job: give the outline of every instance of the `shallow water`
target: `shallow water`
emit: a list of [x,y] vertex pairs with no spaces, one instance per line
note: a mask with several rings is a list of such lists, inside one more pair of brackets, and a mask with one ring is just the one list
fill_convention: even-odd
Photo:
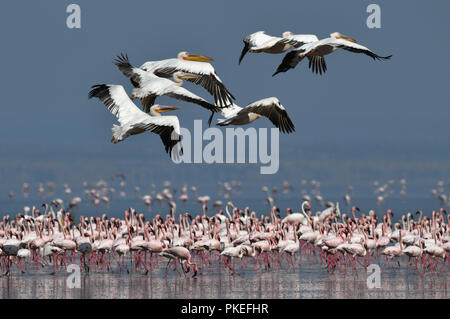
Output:
[[440,274],[428,272],[422,277],[410,270],[408,275],[406,269],[406,259],[402,259],[402,266],[400,270],[387,267],[381,274],[381,288],[369,289],[367,283],[367,272],[360,266],[356,272],[349,267],[346,273],[342,270],[331,273],[321,267],[317,256],[309,259],[303,253],[301,266],[297,258],[295,269],[287,268],[287,264],[283,261],[282,268],[273,264],[271,270],[266,270],[261,266],[255,270],[253,260],[248,260],[245,270],[240,267],[240,260],[236,262],[236,271],[240,275],[231,275],[229,269],[215,261],[212,268],[205,269],[195,279],[170,270],[166,279],[164,278],[165,260],[155,260],[153,271],[147,275],[140,271],[134,271],[130,274],[120,273],[116,267],[111,274],[98,272],[81,273],[81,288],[69,288],[67,279],[70,274],[61,269],[56,275],[50,275],[51,270],[49,266],[38,269],[28,265],[30,272],[22,275],[15,270],[11,275],[0,278],[0,298],[42,298],[46,299],[77,298],[123,298],[127,299],[152,298],[207,298],[231,298],[235,299],[244,298],[256,299],[273,298],[287,298],[291,299],[306,298],[449,298],[450,269],[446,266]]

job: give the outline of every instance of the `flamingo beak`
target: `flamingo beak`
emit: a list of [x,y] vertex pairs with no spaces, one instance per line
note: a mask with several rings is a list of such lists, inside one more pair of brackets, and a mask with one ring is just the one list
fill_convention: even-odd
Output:
[[204,62],[207,62],[215,60],[213,58],[202,55],[190,53],[185,57],[182,59],[190,61]]
[[156,110],[157,113],[162,113],[166,112],[180,109],[179,107],[169,106],[160,106],[159,109]]

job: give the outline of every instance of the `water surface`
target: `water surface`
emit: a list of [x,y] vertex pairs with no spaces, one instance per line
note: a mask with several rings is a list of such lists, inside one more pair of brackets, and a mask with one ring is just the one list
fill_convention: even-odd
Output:
[[287,265],[284,261],[282,267],[274,266],[268,271],[261,266],[255,271],[253,261],[249,260],[244,271],[240,266],[240,262],[236,261],[236,270],[240,275],[231,275],[229,269],[215,263],[212,268],[204,269],[195,279],[170,270],[166,279],[164,276],[165,260],[157,261],[152,272],[146,275],[142,272],[120,273],[116,267],[112,273],[91,272],[81,274],[81,288],[69,288],[67,280],[69,274],[62,270],[50,276],[51,268],[38,269],[31,267],[32,272],[22,275],[15,271],[9,276],[0,278],[0,298],[42,298],[46,299],[77,298],[121,298],[125,299],[156,298],[179,298],[183,299],[200,298],[213,299],[217,298],[250,299],[285,298],[293,299],[306,298],[449,298],[450,269],[446,266],[442,273],[428,273],[421,277],[410,270],[407,275],[406,270],[406,259],[402,260],[402,269],[395,272],[388,267],[381,274],[381,288],[369,289],[367,285],[367,273],[360,266],[356,272],[349,268],[346,274],[342,271],[331,273],[323,269],[315,256],[308,260],[305,254],[300,266],[296,260],[296,269],[286,269]]

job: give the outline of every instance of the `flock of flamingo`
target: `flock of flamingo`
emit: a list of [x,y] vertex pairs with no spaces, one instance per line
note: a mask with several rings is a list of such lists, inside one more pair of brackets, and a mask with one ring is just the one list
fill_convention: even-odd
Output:
[[[213,205],[218,209],[217,214],[207,215],[209,196],[198,196],[195,186],[191,188],[202,208],[201,212],[195,215],[186,211],[181,214],[176,212],[175,190],[170,191],[170,182],[165,182],[163,190],[154,196],[161,204],[164,200],[170,207],[170,213],[138,213],[133,207],[126,210],[122,218],[108,218],[106,213],[88,217],[80,213],[77,206],[83,200],[76,196],[66,208],[62,199],[53,200],[37,208],[25,207],[24,211],[12,217],[5,215],[0,223],[0,253],[3,276],[10,275],[14,269],[22,273],[37,271],[54,274],[66,271],[68,264],[78,264],[83,272],[107,272],[152,274],[163,268],[165,278],[171,269],[182,277],[192,272],[192,277],[204,272],[225,271],[232,275],[243,275],[249,267],[252,271],[270,271],[274,269],[294,270],[301,267],[303,262],[316,262],[329,272],[357,272],[376,262],[385,271],[389,269],[398,272],[402,263],[406,263],[406,271],[423,276],[428,273],[441,273],[450,270],[449,256],[450,250],[450,217],[444,208],[431,212],[430,218],[421,212],[402,214],[396,223],[393,219],[395,213],[389,209],[381,216],[373,211],[363,212],[354,205],[348,213],[342,212],[339,205],[323,201],[319,189],[320,183],[313,180],[311,194],[322,210],[312,213],[312,199],[304,193],[300,213],[287,208],[286,217],[274,203],[275,189],[270,192],[268,187],[262,187],[268,204],[266,213],[256,213],[248,207],[238,207],[229,200],[232,193],[242,185],[238,182],[221,183],[226,204],[216,200]],[[97,206],[101,200],[107,204],[109,200],[106,194],[113,191],[102,180],[93,189],[85,188],[85,194]],[[388,196],[390,182],[381,186],[377,181],[374,185],[376,192]],[[183,186],[178,199],[184,203],[189,200],[187,186]],[[142,200],[151,207],[153,198],[149,195],[143,195]],[[283,192],[288,192],[292,187],[288,182],[283,181]],[[348,205],[352,191],[352,187],[344,197]],[[71,191],[68,185],[64,185],[64,194],[69,195]],[[23,186],[24,194],[29,191],[29,184]],[[400,182],[402,190],[406,192],[405,183]]]

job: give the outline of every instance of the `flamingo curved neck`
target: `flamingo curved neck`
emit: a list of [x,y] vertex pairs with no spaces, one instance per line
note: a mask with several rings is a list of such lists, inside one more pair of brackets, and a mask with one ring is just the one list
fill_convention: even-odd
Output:
[[225,210],[227,214],[230,219],[231,221],[232,219],[232,217],[228,209],[228,205],[229,207],[228,202],[225,207]]
[[305,209],[304,209],[307,203],[307,201],[304,201],[301,206],[302,212],[305,217],[309,220],[310,220],[309,216],[308,215],[305,211]]

